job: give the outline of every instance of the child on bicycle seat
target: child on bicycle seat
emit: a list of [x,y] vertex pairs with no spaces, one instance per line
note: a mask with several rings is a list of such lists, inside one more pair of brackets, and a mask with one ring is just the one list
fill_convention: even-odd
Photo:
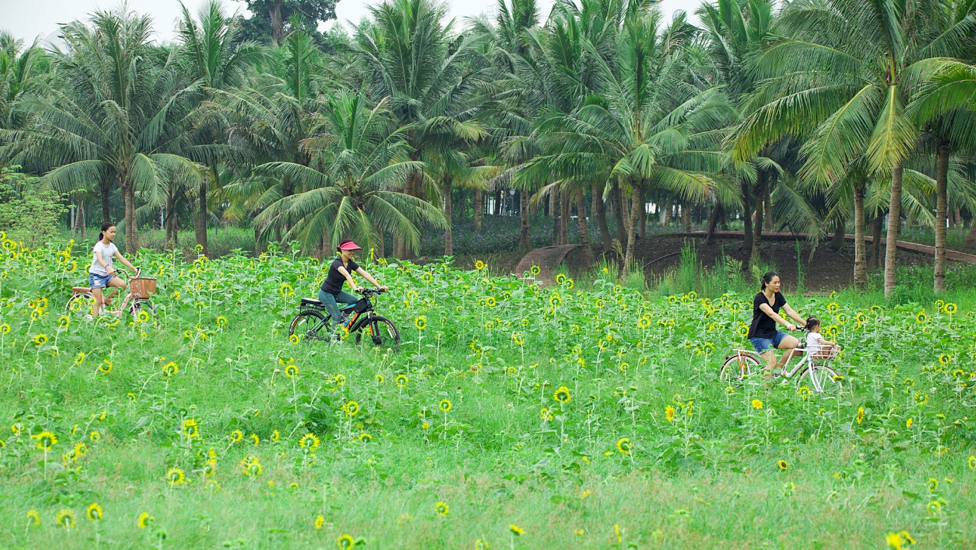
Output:
[[116,233],[116,225],[109,223],[103,223],[98,242],[94,245],[92,265],[89,270],[89,284],[94,300],[92,315],[96,317],[100,315],[101,308],[106,302],[103,290],[106,286],[124,290],[127,286],[125,281],[115,275],[116,271],[112,263],[115,258],[134,272],[140,271],[121,255],[121,254],[113,243]]
[[350,304],[358,302],[358,298],[341,290],[347,280],[353,289],[359,292],[363,291],[362,286],[357,286],[351,276],[352,271],[357,273],[381,290],[388,290],[388,286],[382,286],[368,273],[354,261],[355,252],[362,248],[350,239],[345,239],[340,242],[337,248],[339,255],[331,264],[326,278],[322,285],[318,294],[319,301],[325,306],[331,316],[333,330],[339,322],[340,316],[338,303]]
[[820,333],[821,326],[821,322],[816,316],[811,316],[806,321],[808,332],[805,339],[807,352],[810,357],[815,359],[826,358],[830,356],[836,346],[839,350],[839,346],[834,342],[825,340]]

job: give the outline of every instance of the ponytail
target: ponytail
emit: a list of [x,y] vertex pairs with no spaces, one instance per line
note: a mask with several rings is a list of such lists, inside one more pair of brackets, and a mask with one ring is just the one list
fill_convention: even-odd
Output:
[[767,284],[771,283],[773,277],[779,276],[778,272],[770,271],[762,275],[761,282],[761,291],[765,290]]

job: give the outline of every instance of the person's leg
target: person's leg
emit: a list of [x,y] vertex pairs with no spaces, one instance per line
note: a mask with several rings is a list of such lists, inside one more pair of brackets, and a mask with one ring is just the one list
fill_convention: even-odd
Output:
[[127,285],[125,281],[118,277],[113,277],[108,282],[106,288],[112,289],[109,294],[105,298],[104,303],[106,307],[110,304],[110,299],[116,296],[126,289]]
[[786,364],[794,355],[795,348],[799,345],[799,339],[789,335],[784,335],[777,345],[777,349],[785,350],[780,359],[777,365],[777,368],[782,369]]
[[771,379],[773,369],[776,359],[775,353],[773,349],[768,349],[760,354],[766,364],[766,366],[763,372],[763,377],[768,380],[770,377]]
[[92,316],[97,318],[100,314],[101,306],[104,298],[102,289],[92,287],[91,290],[94,299],[94,303],[92,307]]
[[336,299],[336,296],[319,289],[318,296],[319,301],[322,302],[331,317],[330,330],[334,328],[339,321],[340,315]]
[[359,298],[349,293],[341,291],[335,296],[335,300],[337,303],[348,304],[353,304],[357,302]]

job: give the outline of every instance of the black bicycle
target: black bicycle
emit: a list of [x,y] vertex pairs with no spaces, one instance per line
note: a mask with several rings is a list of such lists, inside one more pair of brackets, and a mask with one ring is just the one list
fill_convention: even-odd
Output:
[[391,348],[394,352],[398,352],[401,339],[399,331],[392,321],[375,313],[376,297],[385,291],[378,289],[363,289],[361,299],[353,304],[349,304],[340,308],[340,319],[336,331],[331,330],[333,325],[331,315],[322,302],[316,299],[302,298],[299,307],[299,312],[290,323],[289,339],[300,341],[335,341],[342,331],[343,326],[350,335],[355,334],[356,344],[371,343],[379,347]]

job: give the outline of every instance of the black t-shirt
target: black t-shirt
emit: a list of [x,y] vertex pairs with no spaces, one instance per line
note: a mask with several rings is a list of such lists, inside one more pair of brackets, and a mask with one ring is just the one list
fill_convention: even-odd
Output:
[[[326,278],[321,287],[323,291],[333,295],[337,294],[341,291],[346,279],[337,269],[343,265],[342,258],[337,258],[331,264]],[[354,273],[360,266],[350,259],[347,266],[345,266],[348,273]]]
[[[770,304],[764,293],[760,292],[754,297],[753,312],[753,320],[748,335],[749,338],[759,338],[772,339],[776,335],[777,329],[775,320],[760,309],[760,306],[764,304]],[[787,304],[787,303],[781,292],[777,292],[774,297],[774,303],[770,305],[774,313],[778,314],[781,307]]]

